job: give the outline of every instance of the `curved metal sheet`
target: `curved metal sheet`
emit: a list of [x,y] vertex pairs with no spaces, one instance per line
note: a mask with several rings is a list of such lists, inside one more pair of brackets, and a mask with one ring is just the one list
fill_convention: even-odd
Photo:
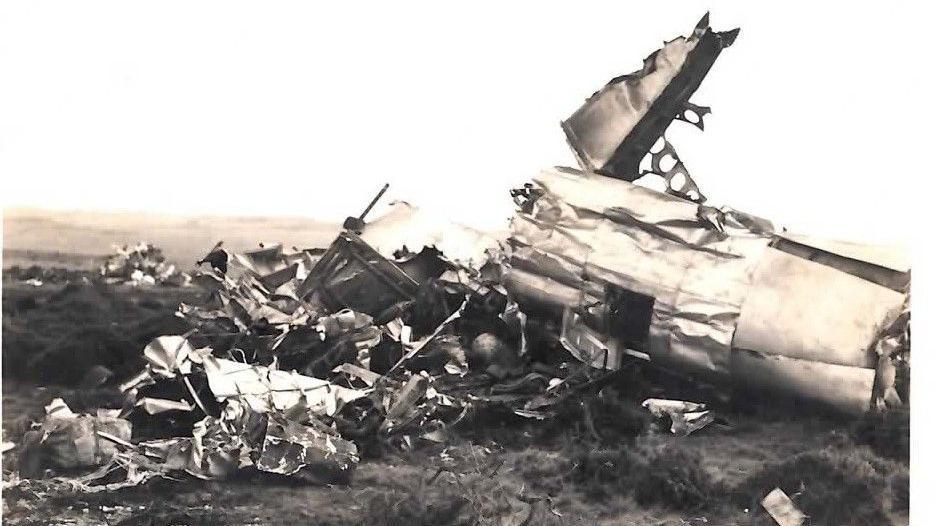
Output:
[[764,353],[827,363],[867,368],[876,367],[876,356],[871,349],[881,331],[897,317],[903,305],[904,295],[830,267],[789,254],[773,248],[768,248],[756,267],[752,288],[741,309],[733,344],[737,348],[753,350]]

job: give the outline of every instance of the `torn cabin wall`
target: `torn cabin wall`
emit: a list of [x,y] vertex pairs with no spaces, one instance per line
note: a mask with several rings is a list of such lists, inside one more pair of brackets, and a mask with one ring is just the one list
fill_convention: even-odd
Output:
[[[566,308],[589,310],[604,321],[603,331],[619,344],[643,353],[660,366],[715,382],[730,382],[781,392],[821,402],[847,412],[861,412],[870,406],[876,362],[872,349],[881,332],[898,316],[906,295],[842,271],[769,247],[777,237],[766,222],[738,212],[714,209],[613,178],[560,168],[541,172],[529,190],[530,198],[512,219],[511,256],[504,270],[504,285],[525,311],[553,317]],[[644,328],[639,327],[640,309],[649,309]]]

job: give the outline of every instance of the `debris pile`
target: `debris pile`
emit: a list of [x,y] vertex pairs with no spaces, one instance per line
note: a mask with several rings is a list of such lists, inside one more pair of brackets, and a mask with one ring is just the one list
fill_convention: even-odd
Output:
[[[182,336],[159,336],[142,351],[147,367],[119,387],[126,401],[116,416],[74,417],[63,429],[52,409],[42,429],[62,429],[77,451],[92,448],[97,465],[120,464],[128,482],[179,472],[206,479],[225,478],[242,469],[325,480],[347,479],[361,457],[387,448],[408,450],[425,443],[447,443],[460,426],[485,410],[545,420],[565,401],[598,391],[631,363],[658,367],[690,379],[781,394],[854,414],[900,404],[900,372],[908,368],[908,268],[852,246],[842,248],[780,231],[768,221],[734,210],[709,206],[662,134],[673,120],[684,120],[701,128],[709,109],[687,102],[719,54],[735,40],[738,31],[711,32],[705,16],[688,38],[677,38],[646,59],[641,71],[614,79],[562,125],[584,171],[565,168],[546,170],[530,184],[511,192],[517,207],[508,239],[499,240],[466,227],[434,221],[407,203],[395,202],[387,215],[365,222],[374,200],[360,217],[352,217],[328,248],[286,251],[278,244],[241,254],[225,251],[220,243],[203,259],[193,281],[206,291],[203,302],[179,305],[178,315],[195,328]],[[176,274],[153,246],[121,250],[101,269],[104,276],[136,282],[166,283]],[[716,422],[715,414],[702,403],[651,398],[642,403],[648,413],[671,422],[670,432],[685,436]],[[640,161],[648,156],[669,190],[663,194],[635,184]],[[24,449],[24,465],[60,471],[64,464],[32,454],[55,433],[42,432],[36,444]],[[119,432],[98,424],[105,417],[120,423]],[[660,168],[665,157],[675,163],[670,170]],[[97,452],[115,452],[106,463]]]
[[100,266],[99,273],[107,283],[124,283],[137,286],[142,285],[157,285],[184,286],[188,284],[189,278],[187,274],[178,272],[175,266],[167,262],[161,250],[153,245],[145,242],[140,242],[134,246],[114,246],[114,253]]
[[18,265],[14,265],[3,271],[4,277],[8,278],[14,281],[38,287],[48,283],[59,283],[78,282],[89,277],[90,273],[86,271],[76,270],[58,266],[47,267],[36,265],[31,265],[25,268]]

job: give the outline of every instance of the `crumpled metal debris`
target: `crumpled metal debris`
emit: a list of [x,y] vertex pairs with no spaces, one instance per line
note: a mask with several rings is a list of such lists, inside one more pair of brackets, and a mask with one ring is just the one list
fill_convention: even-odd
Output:
[[641,405],[657,418],[667,418],[671,423],[670,432],[677,436],[686,436],[698,430],[707,426],[715,421],[715,416],[713,412],[707,409],[705,404],[684,401],[649,398],[643,401]]
[[[245,254],[231,254],[216,246],[204,261],[211,264],[196,277],[208,293],[203,304],[182,305],[178,313],[196,327],[184,336],[160,336],[144,347],[145,370],[120,386],[133,402],[126,411],[140,411],[152,418],[177,411],[205,415],[194,426],[191,436],[169,436],[139,443],[134,449],[165,472],[184,472],[200,478],[223,478],[246,466],[285,475],[296,474],[350,473],[359,458],[354,440],[376,440],[378,433],[404,447],[413,447],[413,439],[446,440],[446,427],[463,416],[470,405],[462,397],[441,392],[447,385],[436,377],[462,378],[468,370],[467,355],[456,332],[471,294],[495,294],[484,286],[480,270],[432,255],[438,262],[415,268],[418,282],[351,232],[344,232],[318,259],[312,251],[283,252],[278,244]],[[183,386],[184,399],[176,400],[148,395],[154,388],[172,383]],[[444,283],[437,279],[447,272],[458,278]],[[433,309],[427,307],[439,296],[447,299]],[[353,292],[355,279],[364,284],[356,297]],[[489,320],[498,320],[502,310],[492,309]],[[400,281],[412,285],[401,290]],[[351,270],[347,263],[360,264]]]
[[381,430],[388,433],[393,431],[394,427],[399,427],[410,421],[415,417],[416,409],[416,404],[426,395],[428,388],[428,377],[416,374],[412,376],[404,385],[395,397],[395,399],[387,411],[386,418],[381,426]]
[[366,395],[366,391],[346,388],[321,379],[301,375],[293,371],[289,372],[217,358],[206,354],[203,358],[203,364],[209,387],[219,402],[234,400],[242,401],[253,411],[265,413],[275,410],[285,410],[301,403],[317,414],[333,416],[346,404]]
[[[419,274],[405,264],[415,258],[427,248],[433,249],[434,255],[449,264],[451,270],[469,269],[478,271],[491,260],[491,255],[500,251],[500,244],[498,240],[485,233],[472,228],[454,223],[443,217],[431,214],[406,202],[398,201],[390,204],[389,212],[370,222],[360,234],[361,239],[382,255],[398,265],[402,264],[410,274]],[[416,280],[421,280],[421,275],[415,275]]]
[[342,439],[333,429],[319,425],[315,427],[302,425],[292,420],[288,420],[277,414],[270,414],[268,418],[266,432],[257,465],[259,470],[285,475],[292,475],[304,468],[334,470],[345,472],[352,470],[359,460],[356,446],[353,442]]
[[137,286],[142,285],[151,285],[188,286],[191,280],[188,274],[177,271],[175,265],[168,263],[159,248],[151,244],[142,241],[134,246],[114,246],[114,253],[100,266],[99,273],[108,283],[124,283]]
[[588,326],[583,316],[576,313],[571,307],[566,307],[562,322],[559,342],[570,354],[580,361],[600,369],[620,369],[626,354],[633,354],[641,357],[646,356],[626,349],[615,340]]
[[62,399],[56,397],[46,409],[46,418],[38,428],[30,431],[24,436],[20,458],[20,473],[27,477],[40,475],[47,469],[67,471],[104,465],[112,460],[119,451],[114,441],[129,441],[132,427],[129,421],[118,417],[111,411],[101,410],[95,415],[79,415],[72,412]]
[[328,312],[335,312],[344,309],[349,309],[377,317],[401,303],[412,301],[418,292],[419,283],[396,265],[381,255],[354,233],[344,230],[328,249],[297,290],[297,296],[314,305],[320,305]]

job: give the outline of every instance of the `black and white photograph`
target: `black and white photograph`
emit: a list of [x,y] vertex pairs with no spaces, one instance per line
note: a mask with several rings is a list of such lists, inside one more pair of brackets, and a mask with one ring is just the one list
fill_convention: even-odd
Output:
[[[911,295],[913,268],[932,241],[927,143],[932,136],[931,9],[915,3],[597,2],[423,2],[21,1],[0,2],[0,195],[2,199],[2,523],[14,526],[390,525],[891,526],[932,524],[935,506],[927,496],[935,481],[927,401],[935,398],[926,349],[931,301],[925,264]],[[911,297],[924,318],[916,326],[916,384],[911,386]]]

